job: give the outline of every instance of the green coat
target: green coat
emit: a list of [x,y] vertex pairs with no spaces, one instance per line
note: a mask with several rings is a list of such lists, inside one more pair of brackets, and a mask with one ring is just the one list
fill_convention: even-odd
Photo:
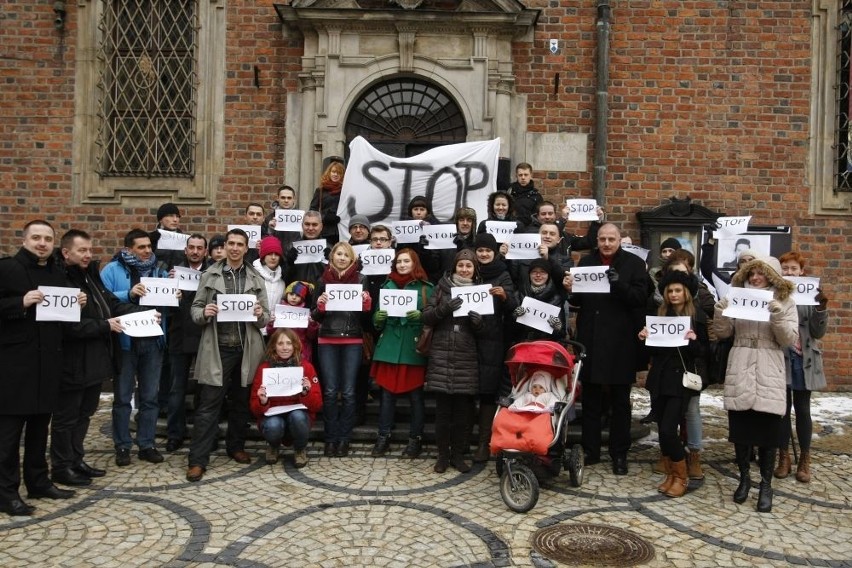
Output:
[[[381,332],[373,356],[373,361],[380,361],[395,364],[402,364],[418,366],[426,366],[427,358],[416,353],[415,345],[422,329],[422,320],[410,321],[404,317],[388,317],[383,324],[377,322],[374,314],[374,327]],[[429,298],[433,292],[433,286],[430,282],[414,281],[407,284],[402,290],[417,290],[417,309],[422,312]],[[398,290],[400,288],[389,278],[382,289]]]

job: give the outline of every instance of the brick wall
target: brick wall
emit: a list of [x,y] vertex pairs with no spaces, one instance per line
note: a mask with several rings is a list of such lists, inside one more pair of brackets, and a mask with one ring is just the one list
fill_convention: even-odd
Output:
[[[849,218],[808,215],[810,193],[806,177],[810,99],[810,2],[755,2],[644,0],[613,1],[609,139],[606,207],[610,217],[636,238],[639,234],[635,213],[687,195],[711,209],[733,215],[753,214],[755,224],[792,224],[794,245],[808,257],[810,273],[821,276],[832,299],[832,321],[824,343],[827,374],[834,389],[852,390],[852,351],[846,338],[852,331],[848,244],[852,235]],[[0,253],[16,251],[23,222],[39,216],[54,221],[60,232],[73,225],[91,228],[105,260],[117,248],[121,234],[133,226],[153,227],[157,201],[124,208],[74,205],[70,196],[75,44],[75,8],[71,2],[65,32],[55,31],[50,1],[10,0],[0,15]],[[187,208],[182,224],[187,230],[211,233],[240,218],[245,203],[254,199],[267,203],[275,187],[284,180],[284,135],[287,91],[297,89],[301,49],[298,40],[283,41],[272,2],[227,2],[228,37],[225,118],[225,171],[214,208]],[[590,135],[589,166],[586,172],[535,173],[547,196],[558,201],[569,195],[590,198],[595,106],[595,1],[561,2],[530,0],[525,5],[541,10],[533,44],[515,44],[516,90],[528,96],[528,130],[542,132],[582,132]],[[560,39],[563,50],[554,56],[545,47],[550,38]]]

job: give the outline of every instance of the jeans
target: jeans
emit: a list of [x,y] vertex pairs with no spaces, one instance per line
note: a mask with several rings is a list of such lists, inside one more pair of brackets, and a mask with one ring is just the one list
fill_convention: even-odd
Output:
[[687,437],[687,445],[690,450],[695,451],[701,451],[703,447],[702,443],[703,433],[702,421],[700,411],[700,394],[690,397],[686,410],[685,417]]
[[227,394],[229,400],[226,439],[226,450],[229,455],[244,449],[248,431],[249,409],[249,387],[242,387],[241,379],[242,350],[232,350],[219,347],[222,366],[222,386],[200,385],[199,404],[194,416],[194,427],[188,459],[189,466],[199,466],[206,468],[218,435],[221,410]]
[[421,386],[407,393],[395,394],[383,388],[381,392],[381,403],[379,417],[378,435],[382,436],[386,436],[390,435],[394,425],[395,410],[398,397],[408,395],[411,407],[411,419],[409,433],[410,438],[422,437],[424,425],[424,410],[423,387]]
[[86,387],[60,390],[60,397],[63,402],[61,408],[52,415],[50,436],[51,440],[50,447],[51,466],[54,471],[77,466],[83,462],[84,454],[84,441],[88,431],[91,418],[98,409],[101,389],[100,383]]
[[[319,344],[317,359],[321,370],[320,378],[323,389],[323,417],[326,443],[340,443],[349,441],[354,427],[355,415],[355,387],[362,356],[362,344]],[[338,394],[342,400],[338,406]]]
[[307,446],[310,429],[310,419],[307,411],[303,410],[294,410],[289,413],[265,417],[262,419],[261,432],[265,440],[271,445],[278,447],[286,435],[292,440],[294,449],[297,451],[304,450]]
[[146,340],[133,339],[130,351],[122,351],[122,368],[114,383],[114,398],[112,412],[112,426],[115,449],[131,449],[133,442],[130,432],[131,403],[135,387],[137,387],[138,419],[138,428],[136,442],[140,449],[152,448],[155,444],[156,423],[158,415],[158,395],[163,353],[155,340]]
[[196,354],[172,353],[170,355],[172,378],[168,399],[167,436],[169,440],[183,440],[186,435],[186,407],[185,400],[190,368]]

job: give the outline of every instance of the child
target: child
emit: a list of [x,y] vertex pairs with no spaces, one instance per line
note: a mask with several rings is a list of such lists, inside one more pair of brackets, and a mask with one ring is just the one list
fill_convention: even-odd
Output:
[[[322,408],[322,395],[317,375],[312,365],[301,358],[301,343],[293,330],[281,328],[275,331],[270,338],[263,361],[255,373],[250,396],[250,406],[252,413],[258,420],[258,427],[267,442],[266,460],[269,465],[278,462],[279,449],[282,441],[291,440],[295,451],[294,460],[296,468],[303,468],[308,462],[306,451],[311,424],[315,417],[316,412]],[[263,371],[268,368],[301,366],[303,370],[302,391],[296,395],[269,397],[263,384]],[[268,416],[264,413],[275,407],[300,404],[306,407]]]
[[[310,296],[313,290],[314,286],[310,283],[302,281],[294,281],[287,286],[281,299],[280,304],[295,307],[308,308],[310,304]],[[292,330],[298,338],[302,346],[302,361],[313,362],[312,355],[313,351],[312,346],[316,338],[319,325],[315,320],[309,318],[309,323],[307,328],[293,328]],[[270,334],[274,331],[274,321],[268,325],[267,329]]]
[[559,398],[551,391],[553,383],[553,379],[551,374],[545,371],[541,370],[534,372],[530,380],[530,390],[513,402],[510,408],[516,411],[546,411],[551,412],[555,404],[559,402]]

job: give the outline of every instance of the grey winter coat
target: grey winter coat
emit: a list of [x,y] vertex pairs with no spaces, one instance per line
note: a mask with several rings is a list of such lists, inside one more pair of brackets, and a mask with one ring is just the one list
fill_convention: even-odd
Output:
[[[195,378],[199,384],[223,387],[222,364],[219,352],[217,327],[215,318],[206,318],[203,313],[205,305],[216,302],[216,295],[226,293],[222,270],[226,262],[222,260],[209,267],[202,275],[191,309],[192,319],[198,325],[203,326],[195,367]],[[264,280],[251,265],[246,264],[246,281],[243,293],[255,295],[263,310],[261,317],[255,322],[247,322],[241,365],[241,386],[248,386],[252,383],[255,371],[262,359],[265,348],[263,337],[260,330],[267,325],[271,319],[267,306],[266,288]]]
[[[798,329],[802,352],[804,376],[806,389],[810,391],[819,391],[824,389],[827,385],[823,367],[822,351],[819,339],[825,335],[827,327],[828,315],[828,310],[818,311],[816,306],[797,306],[798,320]],[[789,351],[785,351],[785,357],[787,385],[791,385],[791,365],[788,355]]]

